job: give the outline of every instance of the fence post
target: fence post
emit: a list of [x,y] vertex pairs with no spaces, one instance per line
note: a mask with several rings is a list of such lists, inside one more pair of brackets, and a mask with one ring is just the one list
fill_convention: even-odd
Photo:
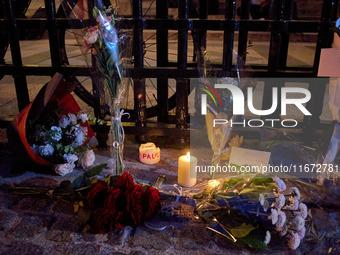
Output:
[[246,24],[241,21],[244,20],[249,20],[249,8],[250,0],[242,0],[241,3],[241,8],[240,17],[241,19],[239,31],[238,51],[238,53],[239,57],[246,61],[247,49],[248,33]]
[[[330,21],[334,21],[336,18],[338,6],[338,1],[332,0],[324,0],[322,10],[321,23],[319,27],[315,56],[313,70],[316,78],[318,72],[321,48],[330,48],[333,40],[333,33],[330,29]],[[313,128],[314,130],[320,122],[320,115],[322,114],[323,104],[323,100],[319,100],[324,98],[325,92],[326,83],[328,82],[328,79],[315,79],[315,82],[311,82],[309,85],[309,89],[311,93],[311,100],[307,104],[307,109],[311,112],[312,116],[306,116],[304,119],[305,129],[305,133],[313,132]]]
[[[275,72],[279,69],[280,65],[280,59],[282,47],[282,43],[283,31],[282,32],[284,22],[285,4],[285,0],[275,0],[273,8],[274,12],[274,21],[272,22],[269,54],[268,65],[268,71],[272,77],[275,77]],[[281,97],[281,91],[280,87],[284,87],[284,82],[275,82],[275,84],[270,83],[265,84],[263,95],[262,109],[269,109],[272,105],[272,89],[275,85],[275,87],[279,87],[278,92],[278,104],[275,112],[266,118],[275,119],[280,119],[281,105],[280,99]],[[277,27],[272,27],[275,23],[281,27],[277,31]],[[262,117],[265,118],[266,116]]]
[[[167,122],[168,118],[168,79],[158,78],[157,81],[157,101],[158,111],[157,118],[158,122]],[[158,29],[156,33],[157,63],[157,67],[166,67],[168,64],[168,30]],[[168,19],[168,11],[167,0],[156,0],[156,19]]]
[[[201,29],[198,31],[198,35],[197,42],[194,41],[194,49],[196,50],[194,53],[195,56],[197,50],[200,51],[202,46],[203,47],[206,48],[207,36],[207,30]],[[208,17],[208,1],[206,0],[200,0],[199,3],[199,19],[202,20],[206,20]],[[195,33],[195,30],[192,32]],[[198,49],[195,48],[199,47],[198,48]]]
[[[230,75],[232,70],[233,51],[234,35],[234,31],[230,32],[227,31],[226,27],[224,31],[223,51],[223,55],[222,66],[224,71],[227,71],[228,75]],[[236,0],[226,0],[225,20],[231,21],[235,21],[236,4]],[[233,23],[233,26],[235,26],[235,23]]]
[[47,23],[49,39],[50,52],[52,65],[54,67],[59,67],[61,64],[61,60],[59,52],[60,50],[58,36],[57,25],[56,18],[56,14],[55,1],[53,0],[45,0],[46,15],[47,19]]
[[[178,53],[177,66],[179,70],[187,69],[187,60],[188,38],[188,28],[187,23],[183,23],[188,20],[188,0],[179,0],[179,6],[178,10],[179,22],[184,21],[179,29],[178,32]],[[176,124],[177,128],[181,129],[185,129],[187,127],[188,115],[188,93],[189,87],[188,80],[183,78],[177,79],[176,86]]]
[[[18,36],[17,31],[17,23],[16,18],[14,13],[14,9],[13,0],[7,0],[3,2],[5,2],[7,18],[10,19],[8,29],[10,46],[12,58],[13,65],[17,67],[22,67],[22,60]],[[27,85],[26,76],[21,74],[17,74],[13,75],[15,86],[16,92],[19,111],[21,111],[24,107],[30,103]]]
[[[133,8],[134,30],[134,68],[139,69],[143,68],[144,64],[143,45],[143,27],[142,4],[142,0],[133,0]],[[142,128],[146,127],[146,105],[145,82],[145,78],[134,78],[134,109],[137,115],[136,122],[136,127],[140,127]],[[137,139],[143,139],[142,135]]]

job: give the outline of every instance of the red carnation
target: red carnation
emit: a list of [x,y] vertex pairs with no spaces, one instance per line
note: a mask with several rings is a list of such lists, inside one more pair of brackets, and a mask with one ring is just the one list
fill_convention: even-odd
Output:
[[110,209],[111,211],[115,211],[117,210],[116,206],[118,199],[122,193],[120,189],[116,188],[109,188],[107,191],[107,196],[104,203],[104,207]]
[[144,219],[143,217],[142,202],[144,188],[140,185],[135,185],[131,187],[126,191],[126,200],[127,212],[129,212],[131,217],[131,221],[132,225],[137,225],[142,223]]
[[158,190],[149,186],[147,190],[144,192],[143,199],[143,210],[144,214],[147,219],[152,218],[160,209],[161,208],[160,203],[160,195]]
[[106,193],[108,189],[108,187],[106,183],[102,181],[98,181],[94,184],[93,184],[91,189],[87,195],[87,200],[90,208],[96,208],[103,207],[106,196]]
[[124,193],[129,187],[134,186],[134,182],[133,178],[128,172],[124,172],[116,181],[116,185],[119,189],[120,188]]
[[119,212],[113,212],[109,209],[99,208],[92,213],[90,223],[96,233],[105,233],[113,230],[117,227],[119,229],[123,227],[122,221],[123,215],[123,213]]

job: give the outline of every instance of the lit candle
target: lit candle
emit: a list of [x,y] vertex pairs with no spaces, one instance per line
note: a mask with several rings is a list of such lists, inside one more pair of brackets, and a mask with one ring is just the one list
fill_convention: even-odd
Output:
[[183,155],[179,157],[178,162],[178,184],[185,187],[191,187],[195,185],[197,177],[197,173],[195,169],[197,165],[197,158],[193,156],[190,156],[190,154],[188,151],[187,155]]
[[141,162],[145,164],[155,164],[159,162],[160,160],[160,148],[156,147],[154,143],[145,143],[147,144],[142,144],[139,149],[139,157]]

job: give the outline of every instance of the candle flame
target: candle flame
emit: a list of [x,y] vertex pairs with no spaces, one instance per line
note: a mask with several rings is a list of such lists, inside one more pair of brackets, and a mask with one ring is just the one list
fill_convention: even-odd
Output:
[[190,159],[190,152],[188,152],[186,156],[186,159],[189,163]]

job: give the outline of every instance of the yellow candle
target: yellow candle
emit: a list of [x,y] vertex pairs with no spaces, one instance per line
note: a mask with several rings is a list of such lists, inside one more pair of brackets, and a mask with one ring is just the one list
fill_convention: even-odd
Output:
[[187,153],[189,154],[180,156],[178,160],[178,184],[185,187],[191,187],[195,185],[196,184],[197,174],[196,170],[197,162],[197,158],[193,156],[192,155],[191,157],[189,152]]

